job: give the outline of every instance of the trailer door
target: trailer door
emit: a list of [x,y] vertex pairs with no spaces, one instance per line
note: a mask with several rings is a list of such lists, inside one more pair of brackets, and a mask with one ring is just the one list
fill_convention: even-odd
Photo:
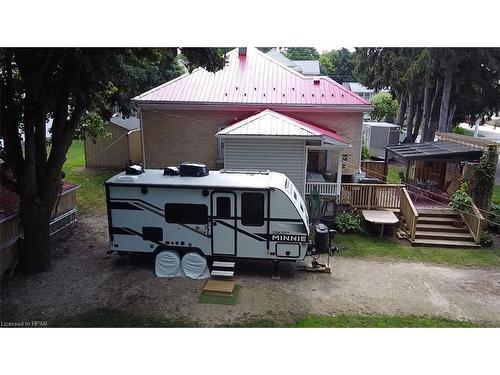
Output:
[[212,236],[213,240],[212,245],[212,253],[215,255],[222,255],[231,256],[236,255],[236,229],[237,223],[236,194],[232,192],[214,192],[212,195]]

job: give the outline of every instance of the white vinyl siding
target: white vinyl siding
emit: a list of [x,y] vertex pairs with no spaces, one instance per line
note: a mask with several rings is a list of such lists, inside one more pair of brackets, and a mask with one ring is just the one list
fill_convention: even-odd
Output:
[[225,168],[231,170],[269,170],[286,174],[295,185],[298,191],[303,195],[304,173],[304,158],[305,140],[281,139],[248,139],[246,136],[245,139],[225,138]]

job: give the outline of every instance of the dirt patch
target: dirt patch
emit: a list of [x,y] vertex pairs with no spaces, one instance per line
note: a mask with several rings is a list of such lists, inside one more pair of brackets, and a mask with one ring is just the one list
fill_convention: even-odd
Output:
[[132,259],[106,254],[108,237],[106,215],[99,213],[81,215],[72,236],[54,247],[51,269],[47,272],[32,276],[16,275],[2,291],[2,318],[12,320],[50,320],[57,317],[72,316],[91,309],[106,307],[144,315],[176,319],[188,319],[205,326],[239,322],[252,319],[292,320],[307,314],[331,315],[340,313],[402,315],[432,315],[451,318],[500,324],[500,269],[488,269],[452,268],[418,263],[386,262],[348,258],[334,258],[332,275],[300,272],[295,264],[282,264],[280,268],[281,280],[274,282],[271,278],[273,270],[270,262],[238,261],[236,281],[242,286],[239,303],[235,306],[199,304],[198,298],[204,282],[185,278],[165,279],[155,277],[153,270],[153,259],[150,255],[138,256]]

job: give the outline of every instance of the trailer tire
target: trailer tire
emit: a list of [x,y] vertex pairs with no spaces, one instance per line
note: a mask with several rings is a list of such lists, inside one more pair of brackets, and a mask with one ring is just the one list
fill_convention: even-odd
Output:
[[155,275],[159,277],[166,277],[170,278],[175,277],[179,277],[183,276],[181,265],[181,257],[178,252],[171,250],[165,250],[157,253],[155,257]]
[[201,254],[197,251],[192,251],[185,254],[182,258],[181,263],[181,267],[184,274],[186,276],[193,279],[205,279],[210,277],[210,273],[208,265],[207,257]]

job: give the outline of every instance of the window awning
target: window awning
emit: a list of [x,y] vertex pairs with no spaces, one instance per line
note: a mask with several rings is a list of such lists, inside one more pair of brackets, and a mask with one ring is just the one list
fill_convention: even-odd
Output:
[[406,161],[422,160],[433,161],[475,161],[479,160],[483,152],[483,148],[447,141],[438,141],[434,142],[430,142],[407,144],[385,147],[389,156],[395,156]]
[[312,140],[317,140],[326,146],[334,146],[349,147],[351,146],[348,141],[334,131],[330,129],[307,123],[302,121],[267,109],[257,114],[249,117],[219,131],[215,136],[223,138],[238,138],[242,137],[261,138],[279,137]]

